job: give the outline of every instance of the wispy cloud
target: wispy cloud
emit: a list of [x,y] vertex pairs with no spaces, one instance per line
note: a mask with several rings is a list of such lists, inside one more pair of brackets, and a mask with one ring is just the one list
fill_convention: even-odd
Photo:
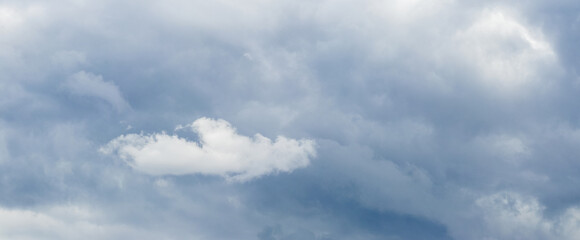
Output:
[[113,108],[119,112],[129,109],[129,105],[123,97],[118,87],[114,83],[110,82],[104,81],[102,76],[89,73],[84,71],[80,71],[70,76],[70,77],[67,81],[63,83],[63,87],[71,93],[75,95],[100,98],[110,104]]

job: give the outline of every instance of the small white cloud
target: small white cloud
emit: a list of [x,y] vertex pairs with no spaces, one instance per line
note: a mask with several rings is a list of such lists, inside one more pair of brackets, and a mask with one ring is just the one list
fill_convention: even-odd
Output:
[[129,108],[129,104],[126,102],[117,86],[111,82],[107,82],[103,80],[102,76],[80,71],[69,78],[63,85],[69,92],[76,95],[83,96],[96,97],[104,100],[114,107],[119,112]]
[[297,140],[279,136],[274,141],[259,134],[250,137],[239,135],[234,128],[225,120],[217,120],[206,118],[201,118],[186,126],[199,135],[199,143],[164,133],[159,133],[150,135],[136,134],[122,135],[113,140],[100,150],[107,154],[116,154],[136,170],[152,175],[175,175],[194,174],[217,175],[236,181],[245,181],[265,175],[277,172],[290,172],[298,168],[306,167],[312,157],[316,154],[314,141],[305,139]]

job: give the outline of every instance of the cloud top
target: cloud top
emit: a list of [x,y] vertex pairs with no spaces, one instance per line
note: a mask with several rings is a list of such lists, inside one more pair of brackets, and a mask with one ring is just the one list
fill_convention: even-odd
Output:
[[290,172],[298,168],[306,167],[316,154],[314,141],[306,139],[297,140],[279,136],[274,141],[259,134],[249,137],[238,134],[235,128],[226,121],[220,119],[200,118],[184,128],[188,128],[199,135],[199,142],[190,141],[175,135],[169,135],[163,132],[149,135],[139,134],[130,134],[119,136],[100,149],[104,153],[117,155],[135,169],[144,173],[152,175],[177,175],[194,174],[215,175],[222,176],[229,180],[238,181],[245,181],[265,175],[278,172]]

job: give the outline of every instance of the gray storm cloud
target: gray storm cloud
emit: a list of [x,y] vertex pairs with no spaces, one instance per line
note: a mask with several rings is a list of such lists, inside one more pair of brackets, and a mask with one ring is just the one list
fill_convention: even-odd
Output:
[[94,97],[99,98],[107,102],[115,109],[120,112],[129,109],[129,105],[123,97],[118,87],[113,83],[104,81],[101,76],[81,71],[80,72],[73,74],[62,86],[72,94],[81,96]]
[[[520,239],[579,239],[580,177],[580,140],[579,21],[580,4],[574,1],[450,1],[446,0],[278,1],[189,1],[181,0],[155,1],[7,0],[0,2],[0,220],[0,239],[170,239]],[[195,121],[170,132],[177,125]]]

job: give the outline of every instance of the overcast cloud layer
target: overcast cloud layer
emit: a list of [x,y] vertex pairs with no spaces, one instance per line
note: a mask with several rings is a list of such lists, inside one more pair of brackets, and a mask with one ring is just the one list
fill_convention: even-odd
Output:
[[228,1],[167,0],[163,1],[7,0],[0,2],[0,239],[255,239],[260,240],[429,239],[580,239],[580,19],[580,4],[576,1],[460,1],[448,0]]

